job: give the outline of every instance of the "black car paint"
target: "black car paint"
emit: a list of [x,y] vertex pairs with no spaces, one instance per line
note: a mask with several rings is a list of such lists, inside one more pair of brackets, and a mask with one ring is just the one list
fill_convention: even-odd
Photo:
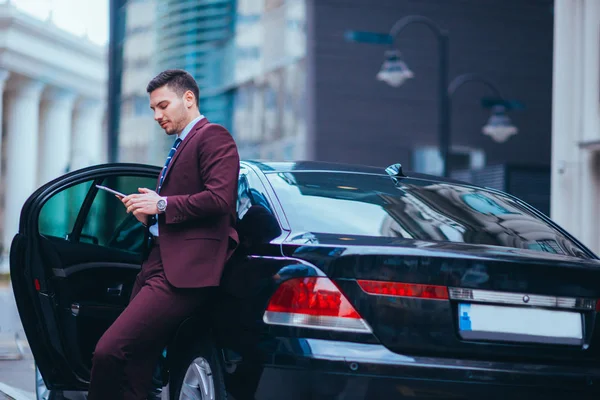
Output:
[[[240,388],[249,390],[239,396],[251,395],[258,386],[266,384],[277,390],[277,382],[263,382],[266,376],[257,371],[275,371],[284,375],[292,375],[289,389],[307,384],[303,377],[320,377],[343,386],[357,377],[368,388],[372,385],[396,390],[398,385],[417,387],[426,382],[426,389],[435,392],[438,384],[460,385],[466,383],[537,387],[571,385],[573,389],[591,389],[600,372],[594,368],[572,365],[557,367],[536,364],[538,350],[532,350],[524,346],[507,351],[508,345],[492,356],[475,350],[464,363],[450,358],[461,353],[448,351],[447,345],[457,348],[455,318],[444,318],[434,331],[427,329],[417,315],[423,310],[406,299],[386,305],[392,307],[399,302],[409,315],[406,320],[421,329],[407,350],[415,353],[407,356],[400,354],[404,347],[393,344],[382,345],[376,333],[382,328],[395,329],[373,306],[390,300],[372,298],[361,292],[354,279],[382,279],[372,267],[388,265],[387,280],[503,290],[527,290],[531,292],[600,297],[594,269],[599,268],[596,261],[581,261],[559,256],[548,257],[540,253],[522,252],[504,248],[460,245],[446,243],[423,247],[419,243],[387,238],[354,238],[352,245],[334,235],[309,234],[309,240],[296,237],[290,229],[276,195],[261,176],[261,170],[275,170],[266,164],[248,163],[241,168],[262,184],[263,194],[281,228],[277,236],[267,235],[258,243],[244,241],[226,269],[219,297],[219,307],[215,312],[215,335],[223,348],[232,350],[241,356],[232,362],[234,371],[228,378],[231,384],[249,377]],[[267,326],[261,321],[264,308],[280,282],[294,277],[327,275],[332,278],[374,328],[375,335],[325,331],[279,326]],[[43,271],[18,270],[17,266],[27,262],[24,257],[36,257],[35,252],[24,255],[23,248],[34,239],[16,235],[11,252],[11,264],[18,306],[32,350],[49,386],[55,389],[86,389],[86,377],[74,374],[57,344],[61,340],[58,330],[51,329],[52,319],[48,317],[53,294]],[[50,184],[32,196],[23,208],[20,231],[37,228],[23,225],[35,213],[31,199],[37,196],[49,197],[59,186]],[[347,345],[345,354],[352,354],[353,346],[370,346],[370,355],[358,361],[335,353]],[[536,287],[530,279],[537,274],[544,276],[549,267],[556,275],[547,280],[550,287]],[[437,301],[431,307],[431,321],[435,321],[436,310],[446,315],[451,303]],[[158,167],[107,166],[105,171],[141,168],[140,173],[158,173]],[[328,350],[316,357],[305,349],[312,339]],[[366,245],[373,249],[387,249],[383,254],[363,255],[359,249]],[[311,162],[305,169],[325,171],[333,167]],[[465,279],[474,268],[488,279],[473,280]],[[178,351],[185,351],[185,345],[178,348],[176,338],[169,357],[175,361]],[[562,354],[557,354],[551,364],[574,355],[571,349]],[[521,272],[516,272],[505,265],[518,263],[528,266]],[[85,179],[85,173],[71,173],[71,183]],[[32,285],[33,279],[39,279],[43,287],[37,294]],[[400,362],[396,356],[418,360],[414,362]],[[393,361],[382,359],[381,354],[391,355]],[[465,346],[483,347],[479,344],[458,343]],[[436,398],[447,398],[443,389]],[[320,393],[323,388],[313,388],[311,393]],[[89,168],[88,173],[98,172],[97,168]],[[406,253],[395,250],[400,244]],[[448,342],[446,336],[451,334],[453,342]],[[598,352],[592,347],[591,351],[596,358]],[[363,306],[356,299],[365,298]],[[564,286],[565,282],[574,282],[572,286]],[[595,312],[590,322],[595,325]],[[37,213],[41,202],[36,200]],[[27,314],[37,316],[28,320]]]
[[[558,361],[574,365],[596,365],[600,356],[597,347],[561,347],[490,343],[485,346],[460,339],[457,334],[457,302],[448,300],[428,300],[368,295],[357,285],[356,279],[426,284],[443,286],[549,295],[600,298],[600,282],[597,261],[583,260],[532,251],[526,252],[492,246],[473,246],[464,244],[421,242],[402,239],[345,237],[343,241],[333,235],[313,233],[312,238],[319,243],[299,246],[284,244],[284,252],[292,257],[303,259],[315,265],[336,282],[364,319],[368,321],[378,338],[389,348],[398,352],[449,357],[489,358],[514,361]],[[587,330],[586,345],[600,340],[600,329],[595,311],[586,311],[585,324],[595,328]],[[371,254],[365,254],[361,246],[368,246]],[[351,246],[347,246],[350,238],[354,239]]]
[[302,337],[279,336],[266,338],[255,347],[261,352],[246,364],[242,364],[229,379],[235,398],[274,399],[284,393],[287,400],[315,399],[378,399],[382,398],[433,399],[593,399],[598,397],[598,368],[582,367],[565,368],[553,365],[529,364],[496,361],[460,360],[454,359],[400,355],[391,352],[382,345]]

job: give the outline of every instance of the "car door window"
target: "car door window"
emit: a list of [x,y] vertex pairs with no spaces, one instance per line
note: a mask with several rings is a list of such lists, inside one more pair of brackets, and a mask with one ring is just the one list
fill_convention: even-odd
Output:
[[[128,214],[122,202],[114,195],[108,192],[100,190],[95,197],[89,212],[82,227],[80,240],[107,247],[135,252],[142,251],[145,228],[132,214]],[[126,176],[106,178],[101,184],[125,194],[139,193],[137,188],[154,188],[157,179],[144,177]]]
[[[97,182],[92,180],[69,187],[56,194],[46,202],[42,208],[39,220],[39,230],[40,234],[71,241],[85,243],[133,252],[142,252],[145,228],[132,214],[128,214],[124,206],[119,199],[106,191],[98,190],[94,197],[88,211],[84,209],[83,222],[80,227],[76,227],[77,218],[84,204],[85,199],[89,192]],[[138,189],[143,187],[154,189],[156,182],[156,178],[132,176],[113,176],[102,180],[101,184],[126,194],[138,193]]]
[[73,230],[77,216],[83,204],[84,200],[92,185],[92,180],[69,187],[52,196],[43,206],[41,210],[38,222],[38,229],[40,234],[51,237],[60,238],[66,240]]
[[280,235],[282,231],[267,198],[264,187],[256,175],[249,171],[241,171],[238,183],[238,196],[237,203],[238,223],[236,228],[240,237],[241,243],[247,245],[265,243]]
[[264,187],[257,176],[251,172],[247,172],[241,171],[238,183],[238,187],[237,210],[239,219],[241,219],[251,206],[259,206],[263,207],[273,214],[273,211],[266,195]]

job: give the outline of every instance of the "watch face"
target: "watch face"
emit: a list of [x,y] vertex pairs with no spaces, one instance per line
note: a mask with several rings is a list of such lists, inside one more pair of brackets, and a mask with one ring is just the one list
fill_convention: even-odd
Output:
[[160,199],[157,203],[157,207],[159,211],[164,211],[166,208],[166,201],[164,199]]

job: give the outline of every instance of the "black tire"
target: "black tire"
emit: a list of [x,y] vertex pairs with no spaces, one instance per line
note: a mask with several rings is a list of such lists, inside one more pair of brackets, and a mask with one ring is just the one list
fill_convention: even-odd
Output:
[[[179,354],[170,369],[169,385],[171,400],[187,399],[216,400],[227,400],[227,393],[225,388],[224,377],[223,362],[221,354],[212,341],[208,340],[199,343],[195,343],[183,354]],[[192,385],[188,385],[194,381],[193,376],[189,375],[186,383],[186,376],[194,364],[206,373],[212,378],[212,392],[215,397],[201,397],[200,388],[195,393]],[[181,397],[182,389],[185,385],[187,389],[184,393],[188,394],[193,393],[200,397]],[[210,368],[207,371],[206,367]]]

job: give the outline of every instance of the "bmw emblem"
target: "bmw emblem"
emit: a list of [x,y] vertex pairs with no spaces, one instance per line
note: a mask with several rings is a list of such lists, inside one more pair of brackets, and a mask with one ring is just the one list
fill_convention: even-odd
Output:
[[526,303],[528,303],[530,301],[530,297],[527,295],[526,294],[523,298],[523,302]]

